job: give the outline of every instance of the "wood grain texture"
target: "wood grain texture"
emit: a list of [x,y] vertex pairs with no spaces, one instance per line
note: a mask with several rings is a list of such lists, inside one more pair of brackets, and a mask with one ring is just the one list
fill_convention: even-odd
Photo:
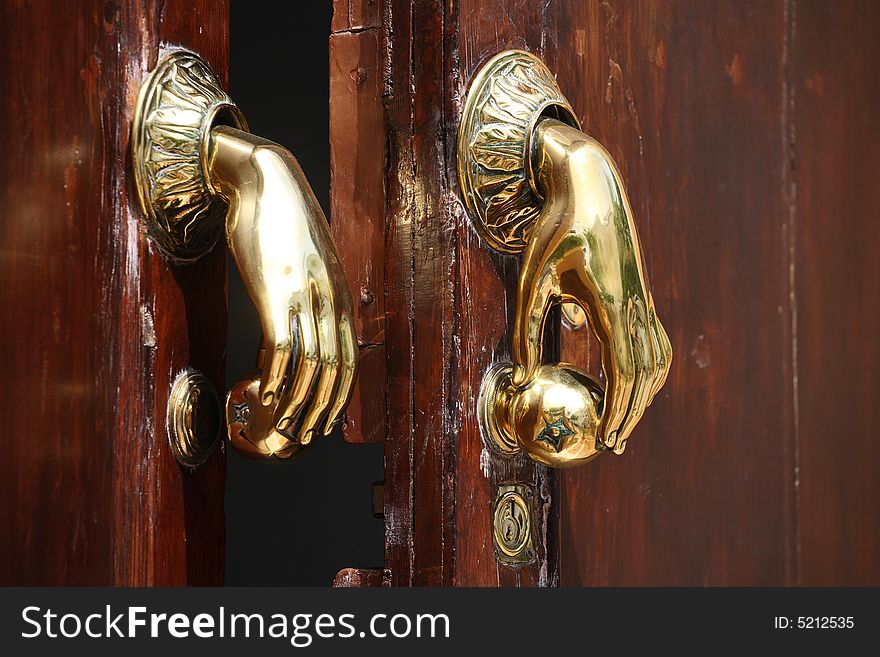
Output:
[[[657,1],[646,4],[591,0],[418,2],[390,0],[382,6],[380,40],[387,177],[385,186],[386,454],[386,564],[392,584],[497,585],[695,585],[868,584],[880,580],[880,463],[876,443],[877,350],[870,348],[880,317],[866,301],[878,297],[880,273],[870,253],[878,242],[877,139],[872,120],[880,99],[876,36],[880,11],[863,3]],[[492,363],[509,359],[509,330],[519,259],[496,255],[477,237],[462,209],[454,166],[459,116],[469,81],[487,58],[507,48],[529,49],[549,64],[587,131],[611,151],[628,186],[658,310],[674,344],[675,358],[667,385],[644,416],[625,455],[606,457],[580,469],[555,474],[521,459],[498,458],[483,448],[474,409],[482,377]],[[497,483],[526,482],[537,493],[538,563],[519,572],[499,565],[492,554],[490,507]],[[596,343],[587,330],[562,330],[561,358],[598,372]],[[551,332],[548,359],[561,348]]]
[[[643,420],[624,459],[564,474],[563,584],[876,584],[880,579],[880,455],[876,444],[878,360],[870,342],[880,327],[880,315],[863,301],[879,296],[880,270],[872,253],[880,242],[877,133],[873,124],[880,97],[877,7],[864,3],[779,2],[703,6],[668,2],[636,7],[607,2],[583,13],[571,11],[559,38],[584,61],[559,68],[559,80],[582,115],[585,127],[612,151],[625,176],[647,256],[658,307],[670,332],[677,358],[665,390]],[[595,352],[580,336],[566,336],[562,350],[566,360],[596,362]]]
[[[382,442],[386,437],[385,273],[385,120],[381,97],[381,75],[378,28],[372,27],[353,31],[348,27],[330,35],[330,135],[331,193],[331,231],[353,295],[355,322],[360,351],[359,371],[346,417],[344,436],[347,443]],[[339,15],[349,16],[349,2],[337,2],[334,8],[334,25]]]
[[[559,47],[558,79],[588,133],[605,145],[620,167],[632,204],[658,312],[670,336],[675,356],[667,383],[641,420],[623,457],[606,456],[588,466],[562,474],[562,583],[572,585],[777,585],[790,582],[793,553],[792,371],[790,337],[788,212],[784,197],[786,145],[782,136],[786,111],[782,54],[787,32],[783,3],[621,2],[559,2]],[[579,332],[562,336],[563,360],[596,365],[597,355]]]
[[[385,289],[387,393],[387,426],[385,495],[386,565],[394,585],[511,585],[548,584],[556,581],[555,520],[551,508],[555,493],[555,476],[524,459],[499,459],[484,449],[475,417],[475,401],[483,374],[495,359],[506,357],[508,346],[505,288],[514,284],[515,261],[496,258],[479,240],[463,212],[457,190],[455,140],[466,81],[500,44],[538,47],[546,14],[541,8],[523,8],[522,24],[528,26],[531,40],[511,24],[504,23],[509,33],[485,31],[478,3],[411,2],[400,0],[383,6],[382,39],[385,72],[383,94],[388,151],[386,191]],[[497,484],[511,481],[527,483],[534,494],[537,560],[520,571],[499,565],[493,554],[491,510]]]
[[[332,0],[333,8],[333,15],[331,23],[331,33],[354,31],[379,27],[381,4],[380,0]],[[331,54],[331,62],[333,57]]]
[[218,452],[196,474],[182,471],[171,456],[164,424],[166,400],[174,376],[188,364],[203,371],[222,391],[225,341],[225,255],[220,248],[196,265],[170,268],[147,239],[131,186],[129,151],[130,122],[140,82],[155,65],[161,42],[187,46],[203,54],[223,77],[226,71],[228,12],[227,2],[85,3],[13,2],[2,4],[0,74],[3,83],[2,150],[0,304],[5,309],[0,327],[0,361],[7,390],[3,403],[7,429],[0,438],[0,525],[0,584],[155,585],[216,584],[223,581],[223,508],[224,457]]
[[456,405],[449,384],[453,294],[447,282],[454,267],[451,222],[443,203],[443,155],[438,146],[443,127],[443,36],[442,8],[432,1],[413,6],[408,2],[394,2],[384,7],[383,34],[386,73],[384,94],[389,149],[386,249],[386,334],[388,378],[388,433],[385,480],[386,566],[391,572],[392,585],[452,584],[452,544],[451,427],[447,410]]
[[338,573],[335,578],[333,583],[333,587],[338,588],[349,588],[380,587],[389,585],[390,573],[387,571],[375,569],[371,570],[367,569],[345,568]]
[[797,385],[799,476],[797,518],[799,545],[797,583],[803,585],[880,585],[880,448],[880,351],[875,344],[880,331],[880,257],[880,136],[877,126],[880,92],[880,4],[855,1],[819,3],[798,1],[791,5],[790,122],[791,237],[796,248],[795,278]]

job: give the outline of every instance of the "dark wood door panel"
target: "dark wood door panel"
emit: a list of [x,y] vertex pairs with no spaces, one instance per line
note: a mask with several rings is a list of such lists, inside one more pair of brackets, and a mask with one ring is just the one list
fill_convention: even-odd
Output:
[[798,583],[804,585],[880,585],[880,442],[880,350],[875,343],[880,331],[880,257],[880,133],[877,126],[880,90],[880,4],[854,0],[850,2],[798,2],[793,5],[791,101],[793,118],[790,137],[790,193],[791,229],[796,251],[794,267],[796,316],[795,350],[797,366],[797,441],[799,476],[797,491]]
[[[878,101],[877,10],[865,3],[655,1],[638,3],[563,0],[533,4],[519,0],[385,3],[376,16],[371,1],[342,2],[334,40],[346,49],[350,79],[366,91],[356,107],[358,131],[378,121],[386,142],[383,216],[373,196],[364,217],[369,252],[384,259],[384,334],[377,355],[386,368],[370,367],[360,402],[380,419],[354,426],[353,439],[364,440],[363,426],[382,426],[386,443],[386,566],[393,584],[772,584],[877,582],[880,565],[880,529],[875,517],[880,465],[875,445],[877,349],[866,353],[879,318],[866,300],[877,298],[880,275],[869,254],[877,242],[876,131],[870,123]],[[470,80],[489,57],[510,47],[533,51],[553,70],[587,132],[604,143],[621,169],[633,205],[657,308],[675,347],[670,380],[642,421],[627,452],[561,474],[485,451],[474,408],[482,377],[493,362],[509,359],[509,326],[520,260],[496,255],[478,238],[460,204],[454,151],[461,108]],[[516,572],[497,564],[491,551],[490,505],[495,484],[522,480],[540,492],[541,555],[535,567]],[[561,330],[561,358],[598,371],[597,350],[588,330]],[[367,291],[381,277],[353,251],[350,275]],[[343,99],[353,94],[342,66],[337,74]],[[374,68],[382,87],[362,84]],[[372,30],[378,30],[379,57],[373,57]]]
[[228,12],[227,2],[121,3],[3,2],[0,59],[3,105],[0,133],[0,206],[2,210],[0,265],[0,364],[6,389],[3,405],[5,429],[0,439],[0,526],[0,584],[131,585],[213,583],[222,582],[224,458],[220,452],[195,474],[182,471],[171,456],[164,424],[165,406],[172,380],[188,364],[200,369],[222,390],[225,341],[225,255],[222,248],[198,264],[183,268],[171,268],[148,242],[130,187],[128,144],[131,117],[141,80],[155,64],[161,43],[184,45],[200,52],[221,72],[226,71]]
[[[505,289],[515,283],[516,260],[493,257],[472,230],[457,197],[455,140],[465,85],[478,66],[501,47],[540,48],[549,13],[535,3],[519,3],[519,28],[500,6],[468,2],[452,5],[440,2],[389,2],[375,15],[373,1],[335,2],[332,62],[331,104],[357,116],[330,122],[337,162],[350,161],[367,184],[351,188],[342,172],[334,166],[334,211],[356,210],[357,219],[351,226],[333,225],[336,236],[345,236],[342,260],[362,299],[359,321],[365,366],[355,394],[358,403],[346,438],[355,441],[385,439],[385,478],[386,566],[391,584],[478,585],[551,583],[557,581],[555,546],[555,475],[526,460],[497,459],[485,450],[475,418],[475,401],[484,372],[496,358],[506,358],[509,343]],[[493,554],[490,511],[497,484],[510,481],[526,482],[536,494],[541,546],[536,563],[519,571],[498,565]],[[352,137],[349,125],[385,142],[384,185],[373,184],[372,161],[345,145]],[[364,253],[384,258],[384,272],[364,265]],[[378,289],[384,293],[384,307],[370,300]],[[378,204],[370,190],[379,190],[384,196]],[[374,31],[380,55],[374,59]],[[383,311],[384,326],[373,317]],[[381,96],[381,116],[374,94]]]
[[[601,3],[563,2],[560,9],[558,78],[587,130],[607,147],[619,165],[635,212],[657,308],[669,332],[675,355],[668,381],[636,429],[627,451],[621,458],[609,457],[563,475],[562,534],[563,583],[591,585],[728,584],[784,584],[788,579],[793,484],[789,278],[790,254],[784,168],[788,148],[781,134],[788,119],[782,54],[786,45],[786,19],[783,3],[705,3],[701,2]],[[581,331],[563,334],[563,359],[596,364],[596,352]]]
[[[880,97],[876,35],[880,26],[880,12],[870,3],[783,2],[702,6],[676,3],[624,7],[603,2],[598,12],[571,15],[568,21],[602,37],[601,52],[575,68],[587,108],[583,123],[618,159],[635,205],[658,306],[668,320],[676,357],[667,387],[640,426],[627,459],[563,475],[562,572],[564,584],[876,584],[880,579],[880,528],[875,507],[880,496],[880,457],[876,446],[878,371],[877,350],[870,347],[880,315],[865,299],[877,299],[880,279],[875,250],[878,243],[877,132],[873,122]],[[564,337],[563,354],[568,360],[597,358],[588,340]],[[559,81],[568,89],[566,74],[563,64]]]

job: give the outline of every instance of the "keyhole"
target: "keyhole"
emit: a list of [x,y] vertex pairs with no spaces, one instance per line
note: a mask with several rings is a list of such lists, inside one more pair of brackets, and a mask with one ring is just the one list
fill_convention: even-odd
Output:
[[518,509],[512,499],[507,504],[505,509],[502,527],[503,536],[505,541],[510,545],[515,545],[521,531],[521,521],[516,517]]
[[509,557],[516,557],[519,562],[524,562],[526,557],[520,557],[520,553],[524,556],[528,541],[530,521],[524,499],[517,492],[507,492],[497,503],[495,508],[494,531],[495,544],[506,557],[498,557],[503,560]]

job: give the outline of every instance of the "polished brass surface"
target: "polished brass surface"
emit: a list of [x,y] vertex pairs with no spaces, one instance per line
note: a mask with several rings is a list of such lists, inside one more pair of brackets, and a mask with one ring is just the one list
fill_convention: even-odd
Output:
[[528,487],[518,484],[505,484],[497,487],[493,512],[493,539],[496,556],[502,563],[514,566],[520,566],[533,562],[535,555],[532,537],[533,527],[531,507],[528,501],[533,495]]
[[525,253],[519,281],[511,353],[516,367],[512,382],[520,388],[534,381],[541,365],[543,328],[550,309],[556,303],[575,303],[582,307],[601,345],[602,364],[607,383],[598,438],[606,448],[622,453],[632,430],[665,381],[672,361],[671,344],[655,312],[632,212],[619,172],[610,155],[599,143],[578,130],[552,119],[543,119],[536,127],[532,157],[538,185],[543,191],[546,200]]
[[561,305],[562,313],[562,318],[566,326],[573,330],[583,327],[587,322],[587,317],[582,307],[577,304],[569,303],[564,303]]
[[488,371],[481,384],[477,405],[478,422],[484,434],[486,444],[496,453],[507,455],[517,454],[522,450],[516,435],[511,429],[509,414],[510,401],[514,390],[511,377],[512,373],[512,366],[501,363],[496,363]]
[[233,386],[227,401],[227,421],[232,445],[247,456],[287,458],[317,435],[329,434],[349,401],[356,368],[358,349],[354,332],[351,297],[323,213],[295,158],[283,147],[240,130],[221,126],[212,130],[209,151],[209,179],[230,206],[225,228],[229,248],[261,320],[264,337],[259,361],[260,374],[250,374]]
[[466,207],[481,235],[494,248],[505,253],[518,253],[526,249],[531,231],[543,204],[540,190],[533,186],[529,160],[530,142],[536,122],[543,116],[554,116],[578,128],[578,122],[570,105],[557,86],[554,76],[540,60],[526,52],[513,50],[500,53],[487,62],[472,82],[463,112],[458,141],[458,164],[459,182]]
[[227,210],[225,202],[211,189],[205,165],[208,132],[215,123],[221,122],[247,130],[244,117],[223,89],[209,65],[195,53],[176,49],[167,54],[143,83],[136,106],[131,139],[133,170],[139,203],[147,219],[150,235],[165,255],[178,262],[190,262],[209,252],[222,234]]
[[549,466],[563,468],[586,463],[604,450],[597,440],[603,401],[603,390],[601,385],[589,375],[566,363],[542,365],[530,385],[518,387],[511,385],[512,366],[496,364],[483,384],[480,397],[482,426],[487,433],[487,443],[501,453],[512,454],[524,450],[534,460]]
[[[655,311],[631,208],[619,173],[610,155],[600,144],[573,126],[546,116],[538,117],[529,140],[529,181],[543,201],[527,237],[518,287],[512,342],[513,365],[507,372],[497,367],[485,377],[478,410],[485,436],[498,451],[509,453],[524,449],[533,459],[558,468],[585,462],[606,449],[622,454],[634,427],[667,378],[672,356],[671,345]],[[579,306],[601,345],[602,366],[607,384],[604,391],[591,377],[568,364],[542,365],[543,332],[550,309],[559,303]],[[485,87],[511,86],[510,73],[495,66],[481,73],[469,95],[480,98]],[[466,137],[459,137],[460,176],[477,166],[466,161],[477,157],[472,151],[464,151],[466,163],[462,166],[462,144],[470,144]],[[498,132],[487,147],[488,152],[506,148],[506,139]],[[479,227],[484,219],[466,198],[466,204]],[[470,132],[474,118],[465,116],[462,121],[462,133]],[[469,98],[465,111],[479,112],[480,103]],[[580,321],[570,306],[564,315],[575,324]]]
[[[289,458],[318,435],[327,435],[340,420],[350,398],[358,357],[350,293],[323,213],[296,159],[283,147],[245,132],[246,122],[203,59],[187,51],[175,50],[162,59],[141,90],[132,131],[132,153],[136,187],[153,238],[163,252],[177,261],[190,262],[210,250],[224,226],[227,244],[261,320],[264,335],[256,370],[239,379],[227,396],[226,419],[231,445],[245,456],[272,460]],[[183,422],[176,411],[175,423]]]
[[182,371],[173,382],[167,406],[166,427],[173,455],[180,464],[192,468],[202,464],[211,454],[219,443],[221,418],[220,401],[213,385],[205,376],[196,370],[189,368]]

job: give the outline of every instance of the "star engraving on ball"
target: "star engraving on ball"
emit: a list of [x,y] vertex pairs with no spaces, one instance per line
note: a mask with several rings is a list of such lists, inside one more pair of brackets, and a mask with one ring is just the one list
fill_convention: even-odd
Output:
[[549,444],[557,452],[559,452],[562,444],[567,436],[574,435],[574,432],[565,425],[563,416],[551,423],[548,422],[536,438],[536,442],[543,442]]
[[246,426],[249,424],[250,416],[250,409],[247,401],[237,404],[233,404],[232,408],[234,416],[231,423],[238,423]]

